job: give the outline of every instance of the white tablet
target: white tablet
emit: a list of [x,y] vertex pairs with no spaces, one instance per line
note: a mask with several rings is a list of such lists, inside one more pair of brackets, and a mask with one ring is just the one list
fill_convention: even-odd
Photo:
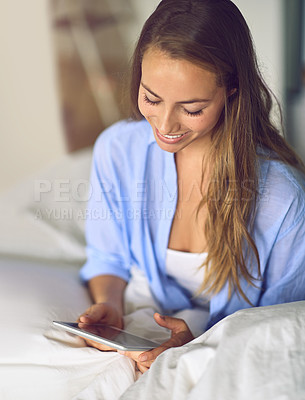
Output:
[[54,325],[64,330],[77,335],[106,345],[118,350],[127,351],[143,351],[152,349],[158,347],[160,344],[136,335],[130,333],[115,327],[99,324],[90,324],[56,321],[52,321]]

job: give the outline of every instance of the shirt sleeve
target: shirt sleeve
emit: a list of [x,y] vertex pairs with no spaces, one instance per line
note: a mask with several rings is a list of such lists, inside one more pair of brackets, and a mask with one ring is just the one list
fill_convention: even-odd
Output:
[[91,191],[86,212],[86,223],[87,261],[80,271],[81,280],[87,281],[98,275],[114,275],[128,281],[130,276],[130,257],[127,230],[127,222],[124,216],[123,201],[124,203],[124,193],[122,193],[122,187],[128,187],[128,184],[121,185],[121,175],[120,171],[124,170],[124,166],[118,167],[120,164],[119,155],[113,149],[111,143],[111,132],[106,131],[99,138],[94,146],[92,167],[91,172],[90,187]]
[[295,199],[288,210],[270,254],[267,266],[265,270],[264,282],[259,303],[260,306],[305,300],[305,209],[303,197]]

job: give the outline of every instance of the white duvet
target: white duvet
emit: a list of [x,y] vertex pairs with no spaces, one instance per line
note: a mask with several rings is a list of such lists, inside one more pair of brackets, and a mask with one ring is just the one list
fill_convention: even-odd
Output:
[[152,367],[148,374],[144,374],[120,399],[125,400],[150,400],[154,399],[193,400],[234,400],[305,400],[305,301],[287,304],[243,310],[232,315],[223,320],[197,339],[181,348],[172,349],[161,355]]
[[[301,302],[241,311],[227,318],[186,346],[165,352],[142,377],[136,372],[132,361],[114,352],[102,353],[95,349],[86,347],[82,339],[52,327],[52,320],[73,320],[90,305],[90,300],[87,292],[78,279],[79,268],[85,260],[84,219],[86,203],[79,193],[73,192],[76,187],[81,188],[84,182],[88,182],[91,154],[91,149],[65,158],[57,165],[19,185],[0,199],[0,307],[1,319],[0,342],[0,400],[80,400],[99,399],[112,400],[119,399],[221,399],[305,400],[305,302]],[[155,324],[152,317],[157,308],[141,275],[135,272],[126,292],[126,311],[125,324],[127,329],[160,341],[165,340],[169,333]],[[197,310],[184,312],[180,316],[188,321],[194,334],[200,334],[208,316]],[[46,185],[48,180],[51,184],[46,191],[47,186],[39,186],[45,190],[37,201],[37,183]],[[58,196],[58,184],[67,191]]]

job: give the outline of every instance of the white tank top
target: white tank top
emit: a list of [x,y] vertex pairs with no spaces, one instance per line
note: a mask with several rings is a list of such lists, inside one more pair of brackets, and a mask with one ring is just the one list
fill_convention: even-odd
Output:
[[[204,276],[204,268],[199,268],[206,259],[207,253],[193,253],[185,252],[169,249],[167,249],[166,260],[166,267],[167,275],[176,280],[178,284],[186,289],[195,295],[196,292],[202,284]],[[204,300],[204,296],[199,295],[196,299]]]

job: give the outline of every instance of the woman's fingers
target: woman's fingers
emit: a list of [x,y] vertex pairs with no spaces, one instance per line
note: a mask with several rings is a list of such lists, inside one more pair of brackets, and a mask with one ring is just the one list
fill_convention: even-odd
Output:
[[161,326],[168,329],[172,331],[172,334],[178,333],[186,331],[190,331],[185,321],[184,320],[168,316],[164,316],[158,313],[155,313],[154,316],[155,321]]
[[136,366],[138,370],[142,373],[145,373],[149,368],[150,367],[145,367],[145,366],[139,363],[136,363]]
[[116,351],[115,349],[105,345],[91,340],[86,338],[83,338],[88,346],[93,347],[99,350],[104,351]]
[[139,365],[141,365],[146,368],[150,368],[151,365],[160,354],[169,348],[172,347],[172,342],[168,341],[154,349],[149,351],[144,352],[134,351],[117,351],[121,354],[133,360]]
[[98,322],[104,318],[107,312],[106,308],[105,306],[104,308],[102,304],[94,304],[82,314],[79,318],[80,322],[87,323],[96,323]]
[[163,352],[168,349],[172,347],[176,347],[181,346],[189,342],[194,339],[193,335],[184,320],[166,316],[163,316],[157,313],[154,316],[157,323],[161,326],[171,330],[172,331],[171,338],[156,348],[148,351],[142,352],[119,352],[121,353],[137,362],[140,366],[141,365],[146,368],[149,368],[154,360]]
[[115,326],[122,329],[123,327],[123,316],[121,312],[111,303],[98,303],[93,305],[89,308],[78,318],[78,322],[84,322],[82,323],[92,324],[101,323],[107,325]]
[[[84,329],[90,332],[95,333],[94,324],[102,324],[111,326],[115,326],[119,328],[123,328],[123,319],[122,315],[118,312],[117,308],[110,303],[97,303],[88,308],[84,313],[80,315],[77,321],[80,327],[85,327],[81,324],[90,324],[93,326],[87,325]],[[111,347],[102,344],[92,340],[85,338],[84,339],[87,345],[98,349],[102,351],[117,351]]]
[[118,350],[118,353],[123,355],[135,361],[136,363],[136,365],[141,372],[145,372],[148,368],[149,369],[154,359],[143,362],[141,360],[141,356],[142,354],[146,354],[148,352],[132,351],[122,351]]
[[140,363],[142,363],[147,366],[149,365],[150,366],[153,361],[162,353],[166,350],[172,347],[176,347],[180,345],[174,340],[170,339],[154,349],[140,354],[137,359]]

